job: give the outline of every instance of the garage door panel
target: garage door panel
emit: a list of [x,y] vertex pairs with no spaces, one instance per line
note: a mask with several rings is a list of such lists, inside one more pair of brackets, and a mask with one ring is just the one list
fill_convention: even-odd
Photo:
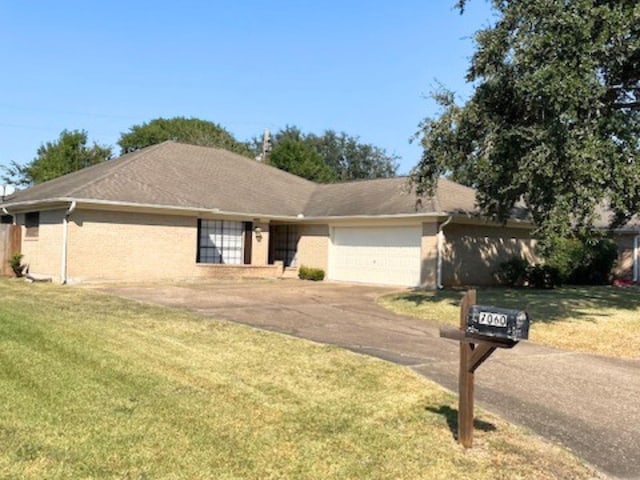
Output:
[[421,227],[336,227],[333,232],[332,239],[329,278],[336,280],[371,283],[414,286],[419,284],[420,279],[421,249]]

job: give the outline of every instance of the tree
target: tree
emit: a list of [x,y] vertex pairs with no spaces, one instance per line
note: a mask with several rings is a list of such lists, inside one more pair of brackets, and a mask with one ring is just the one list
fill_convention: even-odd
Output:
[[[425,119],[418,133],[425,153],[412,172],[411,178],[419,196],[432,194],[438,177],[448,175],[476,188],[479,207],[486,215],[505,222],[516,203],[524,202],[538,227],[536,233],[547,244],[557,237],[568,236],[574,231],[585,234],[590,231],[600,206],[607,206],[613,213],[611,227],[622,225],[638,212],[640,200],[640,4],[635,0],[493,0],[498,21],[475,34],[476,47],[466,79],[476,87],[466,103],[457,105],[453,93],[442,89],[434,95],[442,110],[438,117]],[[457,5],[462,11],[467,1],[461,0]]]
[[169,140],[198,145],[223,148],[250,157],[250,151],[247,145],[238,141],[225,129],[216,123],[195,118],[175,117],[170,119],[158,118],[142,124],[132,126],[127,133],[123,133],[118,141],[122,154],[131,152]]
[[269,162],[276,167],[309,180],[321,183],[329,183],[335,180],[335,173],[323,161],[322,157],[312,148],[303,141],[292,138],[287,138],[276,143],[272,149],[269,156]]
[[36,157],[29,163],[22,165],[13,161],[9,167],[3,167],[5,172],[3,180],[16,185],[28,185],[41,183],[92,165],[108,160],[112,157],[111,147],[101,146],[95,143],[91,147],[87,146],[87,132],[78,130],[70,131],[64,130],[56,141],[46,143],[38,148]]
[[307,140],[321,155],[325,163],[334,170],[339,181],[344,181],[392,177],[396,175],[398,157],[394,155],[389,155],[381,148],[368,144],[360,143],[359,138],[348,135],[343,132],[338,133],[332,130],[326,130],[321,136],[309,135]]
[[[304,145],[307,152],[307,167],[309,163],[309,151],[315,152],[315,161],[320,160],[326,167],[321,175],[317,175],[315,180],[326,183],[331,182],[378,178],[392,177],[396,175],[398,157],[394,155],[389,155],[382,149],[369,144],[360,143],[359,139],[342,132],[338,133],[332,130],[326,130],[322,135],[304,134],[298,127],[288,126],[273,135],[272,144],[273,150],[269,156],[271,163],[292,173],[301,174],[275,164],[274,156],[278,146],[283,143],[299,143]],[[261,145],[261,140],[254,139],[255,150]],[[316,178],[324,178],[323,181]]]

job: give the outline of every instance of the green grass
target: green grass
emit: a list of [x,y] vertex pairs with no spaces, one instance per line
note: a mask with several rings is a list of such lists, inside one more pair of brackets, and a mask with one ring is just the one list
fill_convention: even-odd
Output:
[[268,479],[272,478],[319,479],[434,479],[591,478],[592,472],[564,450],[544,442],[486,414],[479,413],[474,449],[465,452],[454,441],[456,398],[407,369],[338,349],[232,324],[205,319],[176,310],[151,307],[84,290],[48,285],[29,285],[15,281],[0,281],[0,478],[40,479],[97,478],[140,479]]
[[[636,288],[623,288],[608,286],[591,286],[587,287],[566,287],[550,290],[492,288],[478,289],[477,300],[479,304],[500,306],[510,308],[521,308],[529,312],[531,319],[529,339],[534,342],[576,351],[628,358],[638,358],[637,340],[640,336],[640,290]],[[444,290],[435,292],[413,292],[387,296],[379,299],[380,304],[399,314],[409,315],[444,324],[459,325],[459,307],[463,291]]]

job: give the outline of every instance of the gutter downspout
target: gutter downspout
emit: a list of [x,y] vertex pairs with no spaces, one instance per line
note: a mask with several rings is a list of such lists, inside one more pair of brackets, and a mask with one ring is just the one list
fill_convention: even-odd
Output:
[[61,273],[60,278],[63,285],[67,283],[67,268],[68,264],[67,260],[68,242],[68,221],[70,216],[76,208],[77,204],[75,200],[71,202],[69,209],[65,213],[63,220],[63,239],[62,243],[61,266]]
[[640,274],[640,268],[638,256],[638,251],[639,245],[640,235],[636,235],[634,238],[633,251],[633,279],[634,283],[638,283]]
[[442,276],[443,278],[443,259],[444,237],[444,229],[452,220],[452,216],[449,216],[447,220],[439,226],[437,237],[437,263],[436,278],[437,276],[436,287],[438,289],[443,289]]

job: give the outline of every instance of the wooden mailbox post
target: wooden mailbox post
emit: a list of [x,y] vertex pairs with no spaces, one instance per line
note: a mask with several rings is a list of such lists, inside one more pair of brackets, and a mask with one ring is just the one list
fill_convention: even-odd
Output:
[[[495,329],[507,328],[507,313],[525,315],[518,320],[527,324],[519,328],[515,335],[506,336],[493,334],[485,336],[481,334],[473,335],[468,334],[469,311],[472,307],[476,307],[476,290],[468,290],[463,297],[460,310],[460,329],[448,328],[444,327],[440,329],[440,336],[448,339],[459,340],[460,346],[459,387],[458,430],[458,441],[466,448],[471,448],[473,441],[474,393],[474,371],[498,348],[511,348],[517,344],[520,338],[524,339],[528,338],[528,317],[525,312],[510,311],[493,307],[478,307],[496,310],[500,321],[496,322],[490,317],[488,321],[480,322],[488,325],[487,329]],[[480,312],[480,318],[484,320],[483,315],[488,312]]]

